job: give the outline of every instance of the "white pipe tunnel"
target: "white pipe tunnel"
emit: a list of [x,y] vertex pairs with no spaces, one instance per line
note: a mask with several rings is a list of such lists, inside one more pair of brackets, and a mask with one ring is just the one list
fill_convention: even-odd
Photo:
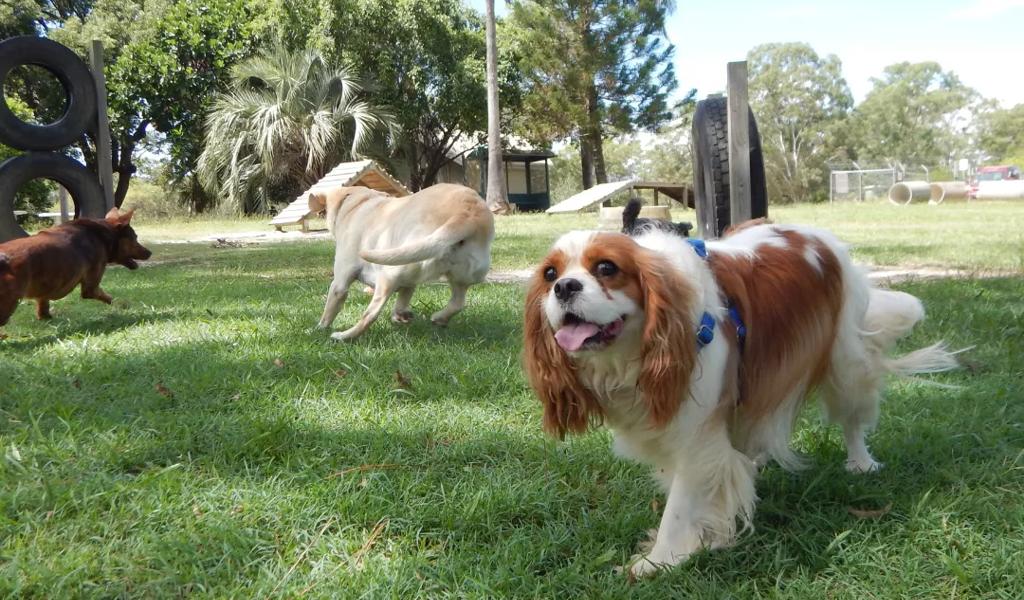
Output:
[[935,205],[940,204],[947,200],[963,200],[967,199],[969,187],[965,182],[951,181],[946,182],[935,182],[930,184],[930,198],[929,203]]
[[899,205],[904,205],[917,202],[928,201],[931,197],[931,188],[929,183],[925,181],[904,181],[893,185],[889,190],[888,195],[890,202]]

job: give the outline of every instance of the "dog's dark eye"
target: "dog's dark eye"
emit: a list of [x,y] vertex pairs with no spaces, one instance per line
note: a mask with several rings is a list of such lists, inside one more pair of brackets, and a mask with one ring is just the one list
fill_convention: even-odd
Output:
[[543,275],[545,280],[549,282],[553,282],[557,277],[557,270],[553,267],[549,267],[545,269]]
[[618,273],[619,269],[613,262],[605,260],[598,263],[596,269],[598,275],[604,277],[609,277]]

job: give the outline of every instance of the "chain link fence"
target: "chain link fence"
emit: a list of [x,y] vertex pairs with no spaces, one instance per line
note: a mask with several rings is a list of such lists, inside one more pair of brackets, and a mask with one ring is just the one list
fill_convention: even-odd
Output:
[[930,181],[930,172],[926,167],[908,168],[899,165],[891,167],[866,169],[834,170],[830,171],[830,202],[855,201],[859,202],[879,200],[887,198],[889,189],[898,182],[905,181]]

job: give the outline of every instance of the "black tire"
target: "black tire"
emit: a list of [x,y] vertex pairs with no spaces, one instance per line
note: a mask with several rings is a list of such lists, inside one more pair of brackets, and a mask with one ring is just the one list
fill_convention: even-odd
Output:
[[0,164],[0,242],[29,235],[18,225],[13,212],[16,193],[23,184],[34,179],[43,178],[54,180],[67,189],[74,203],[76,216],[95,218],[103,218],[106,204],[103,193],[95,175],[78,162],[61,154],[49,152],[31,152],[8,159]]
[[[698,213],[700,236],[704,238],[720,237],[730,222],[730,203],[727,117],[728,113],[726,97],[712,97],[698,103],[693,120],[692,130],[695,207]],[[753,218],[767,216],[767,194],[763,155],[755,117],[751,111],[749,115],[751,210]]]
[[95,84],[92,74],[81,58],[64,46],[51,40],[30,36],[18,36],[0,42],[0,89],[4,89],[11,70],[19,65],[33,65],[47,69],[59,80],[65,91],[67,98],[65,112],[56,122],[43,125],[28,124],[15,116],[4,101],[0,101],[0,143],[22,150],[55,150],[70,145],[78,140],[95,123],[97,102]]

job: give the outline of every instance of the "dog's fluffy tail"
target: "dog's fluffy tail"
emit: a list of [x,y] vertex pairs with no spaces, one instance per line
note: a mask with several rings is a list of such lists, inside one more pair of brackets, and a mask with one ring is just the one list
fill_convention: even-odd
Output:
[[944,372],[961,367],[956,355],[964,350],[954,352],[949,350],[944,342],[940,342],[927,347],[916,350],[902,356],[885,360],[885,366],[889,372],[900,376],[907,377],[920,374]]
[[[864,319],[864,339],[882,356],[895,345],[896,341],[910,332],[913,327],[925,317],[925,311],[919,299],[907,293],[872,288],[870,292],[868,307]],[[898,376],[909,377],[920,374],[943,372],[958,368],[960,364],[956,355],[963,351],[951,352],[945,344],[940,342],[895,358],[886,358],[881,361],[887,371]]]
[[636,220],[641,212],[642,202],[639,198],[631,198],[625,207],[622,214],[623,227],[623,231],[631,231],[634,227]]
[[474,230],[474,224],[461,216],[459,219],[451,219],[432,233],[418,240],[393,248],[366,250],[360,251],[360,257],[369,262],[384,265],[402,265],[440,257],[451,250],[453,246],[471,236]]

